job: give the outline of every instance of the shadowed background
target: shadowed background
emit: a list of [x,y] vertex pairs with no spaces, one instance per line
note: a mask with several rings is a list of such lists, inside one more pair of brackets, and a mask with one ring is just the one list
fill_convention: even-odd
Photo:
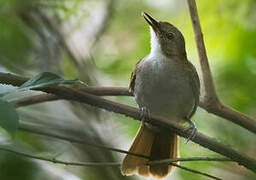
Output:
[[[90,85],[97,86],[128,86],[130,75],[136,62],[150,52],[150,42],[149,27],[140,15],[142,11],[148,12],[158,20],[169,21],[180,29],[185,37],[188,57],[196,66],[200,75],[200,69],[190,20],[186,0],[161,0],[153,2],[149,0],[123,1],[111,0],[29,0],[25,1],[11,0],[6,1],[0,0],[0,72],[11,72],[30,77],[45,71],[50,71],[70,79],[78,78]],[[256,116],[255,106],[256,74],[256,53],[255,49],[256,35],[256,2],[252,0],[246,0],[239,2],[234,0],[224,1],[206,1],[198,0],[197,4],[209,59],[218,94],[225,103],[238,110],[253,117]],[[20,121],[32,127],[73,137],[79,137],[95,143],[127,150],[139,126],[138,122],[117,114],[107,112],[78,103],[63,101],[57,101],[22,108],[18,109]],[[118,167],[74,167],[61,165],[28,159],[12,154],[0,151],[0,179],[63,179],[72,180],[83,179],[87,180],[114,179],[143,179],[136,177],[122,177]],[[124,155],[117,153],[42,136],[27,133],[19,130],[13,140],[4,130],[0,129],[0,145],[14,141],[14,148],[20,151],[26,150],[41,156],[69,161],[98,162],[120,162]],[[256,140],[253,134],[242,128],[199,108],[193,119],[199,131],[214,137],[221,142],[228,145],[253,157],[256,153]],[[233,163],[224,162],[183,162],[182,165],[227,179],[239,180],[256,178],[250,171]],[[184,140],[180,137],[180,157],[192,157],[196,156],[219,157],[218,155],[192,143],[184,144]],[[206,178],[176,168],[173,174],[165,179],[186,179],[197,180]],[[130,97],[112,97],[113,100],[130,105],[136,106],[134,99]],[[35,92],[17,93],[9,98],[14,99],[33,94]],[[0,85],[0,93],[13,89],[13,87]]]

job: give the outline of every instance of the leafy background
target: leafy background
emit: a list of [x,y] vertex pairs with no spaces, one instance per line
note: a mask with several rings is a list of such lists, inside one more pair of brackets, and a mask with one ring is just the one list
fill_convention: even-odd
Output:
[[[150,38],[148,26],[140,15],[142,11],[147,12],[157,19],[171,22],[181,30],[185,37],[188,57],[196,66],[200,75],[200,69],[194,41],[192,28],[185,0],[160,0],[156,1],[144,0],[125,1],[109,0],[62,0],[29,0],[25,1],[13,0],[0,0],[0,72],[10,72],[31,77],[41,72],[50,71],[68,79],[78,78],[88,84],[95,86],[128,86],[130,74],[136,62],[150,51]],[[237,1],[233,0],[223,1],[219,0],[209,1],[198,0],[197,3],[209,59],[218,94],[221,100],[235,109],[256,118],[256,83],[256,51],[255,47],[256,37],[256,2],[252,0]],[[80,137],[92,142],[118,148],[128,149],[140,123],[117,114],[107,112],[74,102],[56,101],[21,108],[17,109],[19,116],[19,123],[27,126],[74,137]],[[90,179],[143,179],[136,177],[122,177],[117,167],[71,167],[33,160],[2,151],[0,151],[0,179],[63,179],[67,180]],[[70,161],[99,162],[119,162],[124,155],[116,153],[33,134],[18,130],[14,138],[8,134],[4,129],[0,129],[0,145],[10,147],[19,151],[29,152],[42,156]],[[256,157],[256,140],[253,134],[223,119],[208,113],[199,108],[193,119],[199,130],[234,148],[251,156]],[[185,162],[181,165],[212,174],[225,179],[243,180],[256,178],[255,174],[233,163],[207,162]],[[218,158],[218,155],[192,143],[185,144],[184,139],[180,138],[180,157],[206,156]],[[176,168],[174,173],[165,179],[185,179],[196,180],[205,178]],[[136,106],[133,97],[108,97],[113,100],[130,105]],[[8,101],[35,94],[32,90],[13,94],[6,99]],[[12,91],[16,87],[0,85],[0,93]],[[0,121],[8,117],[8,111],[1,112]]]

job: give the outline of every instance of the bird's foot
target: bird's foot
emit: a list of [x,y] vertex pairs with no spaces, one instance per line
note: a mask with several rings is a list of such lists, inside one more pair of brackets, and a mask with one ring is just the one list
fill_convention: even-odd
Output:
[[142,123],[146,123],[150,122],[150,114],[149,110],[145,107],[141,107],[143,108],[140,108],[140,118],[142,122]]
[[185,128],[185,131],[191,131],[191,133],[189,137],[185,140],[186,145],[189,141],[194,139],[197,133],[197,129],[194,123],[189,119],[186,120],[189,122],[189,127]]

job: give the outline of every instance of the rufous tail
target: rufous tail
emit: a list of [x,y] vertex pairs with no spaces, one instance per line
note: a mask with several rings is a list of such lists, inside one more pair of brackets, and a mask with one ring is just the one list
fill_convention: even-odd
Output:
[[172,158],[177,158],[178,154],[177,137],[175,134],[170,132],[157,130],[146,125],[142,124],[128,152],[130,152],[147,156],[150,156],[150,159],[135,156],[131,155],[127,155],[124,159],[122,164],[121,171],[123,175],[130,175],[137,174],[141,176],[151,176],[155,177],[160,178],[167,176],[171,172],[172,166],[165,164],[146,165],[148,161],[165,159]]

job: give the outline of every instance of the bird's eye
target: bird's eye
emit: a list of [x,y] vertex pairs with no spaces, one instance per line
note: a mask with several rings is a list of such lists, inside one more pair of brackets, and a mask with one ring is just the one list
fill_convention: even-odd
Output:
[[167,34],[166,32],[166,36],[169,40],[174,38],[174,33],[170,32],[168,32]]

